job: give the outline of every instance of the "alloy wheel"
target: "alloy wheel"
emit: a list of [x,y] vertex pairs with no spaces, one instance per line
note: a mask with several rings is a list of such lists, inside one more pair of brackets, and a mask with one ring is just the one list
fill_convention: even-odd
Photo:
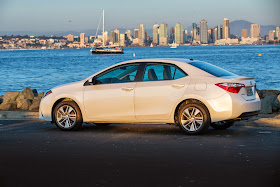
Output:
[[202,127],[203,123],[203,114],[201,110],[195,107],[187,107],[182,113],[181,119],[181,123],[183,127],[184,128],[188,131],[193,132],[197,131]]
[[68,129],[72,127],[76,122],[77,118],[77,114],[75,110],[72,106],[68,105],[61,105],[56,112],[56,118],[57,124],[61,127],[65,129]]

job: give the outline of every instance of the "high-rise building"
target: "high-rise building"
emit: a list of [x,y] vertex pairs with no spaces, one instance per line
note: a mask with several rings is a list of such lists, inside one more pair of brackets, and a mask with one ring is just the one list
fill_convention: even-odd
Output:
[[275,35],[276,33],[276,37],[279,41],[280,39],[280,31],[279,27],[276,27],[276,31]]
[[208,40],[210,43],[215,43],[216,41],[216,30],[218,29],[214,28],[211,28],[210,31],[210,36]]
[[80,36],[80,43],[83,44],[85,43],[85,33],[81,33]]
[[85,43],[88,43],[89,39],[89,37],[85,37]]
[[269,30],[269,36],[268,34],[269,41],[274,41],[275,37],[275,30],[271,30],[270,32]]
[[215,33],[215,40],[212,42],[216,42],[218,39],[218,33],[217,35],[218,30],[217,27],[214,29]]
[[103,36],[104,44],[105,46],[108,40],[108,31],[104,31]]
[[229,19],[228,18],[224,18],[223,23],[223,28],[222,26],[223,30],[222,35],[223,37],[221,38],[226,39],[230,38],[230,32],[229,23]]
[[134,38],[139,38],[139,29],[134,29]]
[[110,34],[110,42],[115,43],[116,41],[116,35],[114,31],[113,30]]
[[74,35],[69,34],[68,36],[67,34],[67,41],[72,42],[74,41]]
[[131,30],[126,30],[125,34],[126,34],[127,39],[130,41],[132,41],[132,34]]
[[183,42],[183,30],[182,25],[178,22],[177,24],[176,22],[175,29],[175,43],[178,44],[182,44]]
[[158,45],[159,43],[159,25],[157,24],[156,23],[153,27],[153,43]]
[[172,27],[170,29],[170,39],[173,41],[176,39],[174,38],[175,36],[175,29],[176,28]]
[[119,43],[120,37],[120,31],[117,29],[114,30],[115,36],[115,43]]
[[125,34],[120,34],[120,42],[119,40],[120,46],[125,46]]
[[194,40],[198,40],[199,33],[198,28],[196,23],[194,23],[192,24],[193,30],[193,37],[192,35],[193,39]]
[[247,34],[247,29],[242,29],[241,32],[241,38],[247,38],[248,37]]
[[251,24],[251,31],[250,29],[251,38],[260,38],[260,25],[256,24]]
[[164,46],[168,45],[167,44],[167,24],[165,23],[161,23],[159,29],[159,45]]
[[145,29],[143,24],[140,24],[139,29],[139,44],[140,46],[144,46],[145,44]]
[[208,28],[207,21],[204,19],[203,18],[200,22],[200,42],[203,44],[207,44],[208,42]]
[[219,24],[219,26],[217,26],[217,40],[218,40],[222,39],[222,35],[223,37],[222,32],[222,28]]

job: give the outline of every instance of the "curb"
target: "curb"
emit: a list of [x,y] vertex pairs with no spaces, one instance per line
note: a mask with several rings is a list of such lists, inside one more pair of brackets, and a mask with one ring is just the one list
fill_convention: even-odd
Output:
[[35,119],[40,120],[38,119],[39,115],[39,112],[37,111],[0,111],[0,120],[37,120]]

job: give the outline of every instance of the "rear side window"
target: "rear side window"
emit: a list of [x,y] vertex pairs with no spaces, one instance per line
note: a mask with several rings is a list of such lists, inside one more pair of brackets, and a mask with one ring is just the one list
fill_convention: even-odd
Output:
[[212,65],[208,63],[202,62],[193,62],[189,63],[189,64],[202,70],[217,77],[230,76],[234,76],[236,75],[232,73],[216,66]]
[[146,67],[143,79],[143,81],[154,81],[169,80],[173,80],[181,78],[187,76],[186,74],[179,69],[174,66],[165,64],[148,64]]

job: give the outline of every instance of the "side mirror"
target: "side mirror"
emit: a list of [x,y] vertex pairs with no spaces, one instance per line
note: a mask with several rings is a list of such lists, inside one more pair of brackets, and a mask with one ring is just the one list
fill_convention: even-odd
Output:
[[95,77],[93,77],[91,81],[92,86],[93,85],[96,85],[97,83],[97,78]]

